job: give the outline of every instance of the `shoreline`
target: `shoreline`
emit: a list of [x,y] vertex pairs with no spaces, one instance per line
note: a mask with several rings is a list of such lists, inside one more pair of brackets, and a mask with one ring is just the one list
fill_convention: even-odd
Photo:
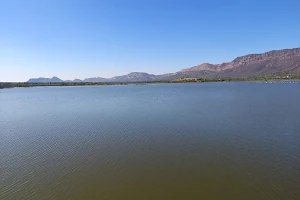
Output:
[[269,79],[261,79],[257,78],[256,80],[254,79],[237,79],[239,78],[233,79],[228,78],[226,79],[200,79],[194,80],[196,79],[190,80],[191,79],[185,80],[179,80],[181,81],[176,80],[166,81],[152,81],[130,82],[61,82],[53,83],[55,82],[49,83],[41,83],[19,82],[0,82],[0,89],[4,89],[24,87],[39,87],[60,86],[60,87],[67,86],[100,86],[121,85],[138,85],[159,84],[164,84],[185,83],[194,83],[225,82],[267,82],[265,83],[274,82],[299,82],[300,80],[299,78],[291,79],[275,79],[277,78]]

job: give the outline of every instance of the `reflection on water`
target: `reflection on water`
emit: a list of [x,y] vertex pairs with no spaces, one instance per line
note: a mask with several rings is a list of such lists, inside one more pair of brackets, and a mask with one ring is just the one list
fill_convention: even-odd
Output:
[[10,200],[23,199],[39,200],[44,199],[108,199],[129,199],[133,200],[148,199],[250,199],[270,199],[274,200],[300,199],[300,84],[226,83],[201,83],[199,84],[175,84],[81,87],[54,87],[20,88],[0,90],[0,199]]

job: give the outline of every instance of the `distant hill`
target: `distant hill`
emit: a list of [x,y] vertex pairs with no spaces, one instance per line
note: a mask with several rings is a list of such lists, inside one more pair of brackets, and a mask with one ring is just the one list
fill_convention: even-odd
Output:
[[53,76],[55,77],[50,78],[46,78],[42,77],[38,78],[32,78],[27,81],[28,82],[34,83],[38,83],[53,82],[51,83],[56,82],[64,82],[63,80],[59,79],[60,78]]
[[82,81],[84,82],[105,82],[108,80],[106,78],[98,77],[95,77],[91,78],[87,78]]
[[[70,82],[129,82],[148,81],[169,80],[173,80],[185,78],[206,78],[229,77],[241,77],[260,76],[271,75],[275,76],[292,75],[300,75],[300,48],[275,50],[260,54],[251,54],[235,58],[233,61],[220,64],[215,64],[205,63],[189,68],[183,69],[177,72],[173,73],[158,75],[149,74],[144,72],[133,72],[126,75],[109,78],[95,77],[82,80],[76,79]],[[62,82],[64,81],[56,77],[51,78],[37,78],[31,79],[27,82]]]
[[114,82],[131,82],[146,81],[150,81],[154,80],[156,76],[155,75],[142,72],[133,72],[126,75],[121,76],[117,76],[109,79],[109,81]]
[[179,71],[179,73],[191,72],[198,71],[214,71],[212,72],[218,71],[218,65],[211,64],[207,63],[203,63],[203,64],[195,66],[190,68],[184,69]]
[[155,77],[155,75],[149,74],[142,72],[133,72],[126,75],[118,76],[117,76],[110,78],[105,78],[99,77],[89,78],[82,80],[85,82],[129,82],[146,81],[150,81],[154,79]]
[[66,80],[62,82],[72,82],[76,83],[83,82],[83,81],[79,79],[76,79],[72,80]]
[[286,75],[284,74],[299,75],[300,73],[300,48],[295,48],[293,49],[275,50],[268,52],[260,54],[251,54],[239,57],[230,62],[219,64],[214,64],[216,65],[206,63],[193,67],[179,71],[179,73],[193,73],[201,71],[207,71],[209,76],[216,77],[220,76],[225,77],[238,77],[242,76],[245,77],[252,76],[275,75]]

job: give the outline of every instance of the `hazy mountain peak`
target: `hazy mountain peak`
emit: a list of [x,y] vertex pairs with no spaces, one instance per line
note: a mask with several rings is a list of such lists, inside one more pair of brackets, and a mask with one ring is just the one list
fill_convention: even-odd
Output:
[[216,65],[208,63],[204,63],[193,67],[184,69],[178,72],[180,72],[180,73],[184,72],[199,71],[203,70],[204,71],[218,71],[218,68],[216,68],[220,65]]
[[63,82],[63,80],[59,79],[59,78],[55,76],[51,78],[38,77],[40,78],[32,78],[27,81],[28,82],[34,82],[38,83],[47,82]]
[[105,82],[108,80],[106,78],[98,77],[94,77],[90,78],[87,78],[82,81],[86,82]]

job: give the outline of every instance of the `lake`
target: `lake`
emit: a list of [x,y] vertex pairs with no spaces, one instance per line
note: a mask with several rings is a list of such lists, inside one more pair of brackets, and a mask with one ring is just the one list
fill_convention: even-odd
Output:
[[148,85],[62,87],[40,87],[4,89],[0,91],[0,200],[36,200],[49,199],[64,200],[68,199],[77,200],[99,199],[104,200],[126,199],[135,200],[182,200],[188,199],[269,200],[292,200],[300,199],[300,83],[282,83],[235,82],[227,83],[152,84]]

